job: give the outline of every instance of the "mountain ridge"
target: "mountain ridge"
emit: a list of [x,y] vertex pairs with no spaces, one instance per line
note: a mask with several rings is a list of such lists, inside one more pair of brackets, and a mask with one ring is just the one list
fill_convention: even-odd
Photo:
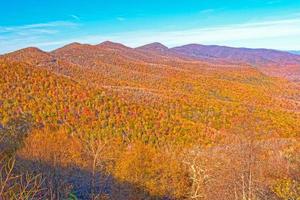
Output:
[[[288,67],[254,67],[246,63],[232,64],[218,58],[218,62],[208,59],[189,59],[167,50],[162,52],[156,48],[151,51],[138,50],[107,43],[101,46],[72,43],[53,52],[44,52],[35,48],[28,48],[0,57],[0,132],[8,136],[9,141],[19,141],[14,132],[27,127],[27,123],[32,124],[17,155],[27,160],[34,161],[34,165],[25,163],[18,163],[20,167],[34,173],[44,174],[47,179],[45,188],[50,188],[53,180],[62,181],[64,187],[75,186],[71,191],[80,199],[89,199],[94,188],[90,182],[92,175],[78,175],[78,169],[92,170],[95,162],[95,155],[99,152],[99,167],[95,168],[95,172],[100,175],[104,171],[108,176],[93,179],[107,182],[107,178],[126,181],[124,188],[117,182],[109,180],[109,187],[112,195],[117,194],[117,199],[185,199],[191,188],[189,170],[184,162],[189,155],[191,163],[195,163],[195,152],[200,151],[199,157],[204,161],[200,168],[212,174],[208,177],[220,177],[220,169],[227,177],[228,172],[234,172],[234,178],[217,179],[222,187],[231,184],[221,194],[227,199],[233,199],[232,186],[243,176],[250,160],[241,166],[240,158],[233,164],[227,161],[236,161],[236,155],[248,148],[253,153],[261,143],[267,147],[252,155],[262,159],[255,162],[260,164],[250,169],[256,177],[261,174],[262,188],[266,188],[265,181],[272,182],[278,179],[278,174],[284,178],[289,177],[284,172],[291,172],[285,156],[280,153],[287,151],[290,159],[291,149],[298,144],[300,129],[300,84],[283,79],[270,77],[266,74],[277,75],[287,71]],[[42,164],[47,162],[51,166],[75,166],[75,172],[62,173],[61,168],[54,168],[58,175],[53,178],[49,174],[52,170]],[[141,189],[129,188],[127,182],[147,189],[147,194],[132,196]],[[280,158],[283,164],[278,170],[273,163]],[[276,152],[280,155],[266,157],[266,152]],[[300,174],[296,165],[290,176]],[[120,197],[117,193],[130,193],[130,197]],[[209,188],[215,188],[215,181],[208,181]],[[262,172],[262,164],[266,162],[271,164]],[[277,170],[274,176],[268,172],[273,168]],[[289,69],[289,77],[298,75]],[[248,158],[250,154],[241,154],[241,159]],[[268,184],[267,193],[274,186]],[[149,190],[155,197],[149,198]],[[240,148],[243,143],[247,148]],[[35,160],[43,166],[36,165]],[[221,158],[216,161],[215,155]],[[295,157],[300,154],[296,151]],[[220,163],[225,166],[220,168]]]
[[25,48],[6,54],[0,56],[1,57],[16,60],[26,60],[37,64],[46,65],[50,63],[52,65],[59,60],[86,67],[94,67],[97,65],[114,64],[114,60],[121,63],[127,63],[126,65],[137,63],[158,63],[187,62],[205,62],[214,65],[250,65],[259,69],[266,74],[282,77],[292,80],[300,81],[300,55],[296,55],[288,52],[276,50],[259,48],[261,49],[241,48],[213,45],[190,44],[176,47],[170,48],[160,43],[156,42],[148,44],[135,48],[131,48],[119,43],[107,41],[95,45],[76,43],[78,42],[71,43],[50,52],[46,52],[34,47]]
[[138,50],[153,51],[163,51],[161,52],[169,50],[169,48],[161,43],[157,42],[153,42],[155,43],[150,43],[136,48],[134,48]]
[[[288,52],[277,50],[261,48],[254,49],[250,48],[245,48],[243,47],[241,48],[224,46],[212,45],[190,44],[172,48],[170,49],[177,53],[192,57],[196,59],[214,58],[215,59],[227,59],[235,61],[240,61],[245,62],[256,65],[269,64],[281,64],[285,65],[294,64],[300,64],[300,56],[292,54]],[[279,63],[283,61],[285,63]]]

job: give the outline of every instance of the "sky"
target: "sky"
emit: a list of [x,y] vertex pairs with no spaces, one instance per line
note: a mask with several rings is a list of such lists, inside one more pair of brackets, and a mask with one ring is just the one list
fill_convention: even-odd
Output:
[[264,48],[286,50],[300,50],[300,0],[294,0],[164,0],[62,0],[0,0],[0,54],[31,46],[37,47],[49,51],[73,42],[97,44],[108,40],[121,43],[131,47],[135,47],[154,42],[159,42],[171,47],[192,43],[222,45],[237,47]]

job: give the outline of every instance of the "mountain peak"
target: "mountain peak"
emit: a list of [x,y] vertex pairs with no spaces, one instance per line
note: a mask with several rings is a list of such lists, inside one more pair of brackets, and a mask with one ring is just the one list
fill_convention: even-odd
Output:
[[67,46],[71,46],[74,47],[80,46],[84,45],[78,42],[74,42],[66,45]]
[[58,49],[74,48],[80,47],[85,45],[77,42],[73,42],[73,43],[68,44]]
[[70,51],[70,50],[72,51],[76,49],[83,49],[83,47],[88,47],[92,45],[79,43],[78,42],[74,42],[69,44],[68,44],[64,46],[52,51],[52,53],[60,53],[66,51]]
[[152,51],[156,51],[163,52],[169,50],[169,48],[162,44],[158,42],[153,42],[155,43],[146,44],[148,45],[141,46],[135,49],[143,50]]
[[17,51],[15,52],[30,52],[43,53],[47,53],[45,52],[40,49],[36,47],[26,47],[28,48],[24,48]]
[[95,46],[109,48],[117,48],[126,49],[130,49],[130,48],[120,43],[118,43],[110,41],[105,41]]
[[100,45],[115,45],[120,43],[116,43],[108,40],[106,41],[105,41],[99,44]]
[[27,48],[21,49],[14,52],[8,53],[9,54],[5,54],[1,57],[3,58],[10,61],[17,62],[27,63],[31,64],[38,65],[42,63],[47,63],[47,64],[53,60],[50,54],[41,50],[41,49],[34,47],[29,47]]
[[25,48],[9,53],[2,55],[7,57],[22,56],[27,56],[34,57],[40,55],[47,55],[47,53],[38,48],[34,47],[29,47]]

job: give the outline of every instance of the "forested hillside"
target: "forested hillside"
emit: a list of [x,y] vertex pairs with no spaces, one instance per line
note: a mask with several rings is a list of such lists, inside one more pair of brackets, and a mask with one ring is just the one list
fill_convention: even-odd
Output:
[[[120,44],[106,42],[98,45],[89,45],[74,43],[51,52],[44,52],[35,48],[23,49],[0,57],[0,148],[1,152],[0,197],[6,199],[172,199],[297,199],[300,195],[300,87],[299,82],[271,76],[277,74],[278,66],[272,66],[273,62],[259,68],[246,63],[225,62],[224,60],[201,60],[173,53],[159,44],[133,49]],[[297,71],[299,66],[293,66]]]

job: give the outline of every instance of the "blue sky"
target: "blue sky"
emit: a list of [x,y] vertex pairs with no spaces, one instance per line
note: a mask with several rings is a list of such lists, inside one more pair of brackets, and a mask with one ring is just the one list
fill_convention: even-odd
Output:
[[296,0],[218,0],[214,1],[206,0],[102,0],[12,0],[1,0],[0,13],[0,54],[29,46],[35,46],[45,50],[51,50],[72,42],[77,42],[95,44],[108,40],[119,42],[132,47],[154,42],[160,42],[170,47],[191,43],[212,44],[233,46],[237,47],[268,48],[287,50],[300,50],[300,1]]

